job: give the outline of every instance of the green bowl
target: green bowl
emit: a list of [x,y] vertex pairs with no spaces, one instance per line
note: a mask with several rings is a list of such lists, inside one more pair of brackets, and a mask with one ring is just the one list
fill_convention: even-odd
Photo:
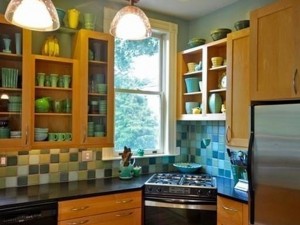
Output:
[[234,25],[234,26],[237,31],[248,27],[250,26],[250,20],[240,20],[242,21],[237,21]]
[[206,40],[205,39],[197,38],[191,38],[193,39],[189,40],[188,45],[188,47],[193,48],[191,47],[196,47],[202,45],[206,43]]
[[225,28],[220,28],[218,29],[217,29],[211,32],[211,36],[214,41],[216,41],[227,37],[227,34],[232,32],[231,29]]

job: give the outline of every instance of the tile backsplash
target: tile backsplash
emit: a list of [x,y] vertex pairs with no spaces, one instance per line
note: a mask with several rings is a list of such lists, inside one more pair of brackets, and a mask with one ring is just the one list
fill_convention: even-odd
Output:
[[[1,153],[7,155],[7,166],[0,168],[0,188],[35,185],[39,184],[65,182],[110,177],[117,177],[119,172],[119,160],[109,161],[101,161],[102,154],[101,149],[93,149],[93,161],[85,162],[81,161],[81,150],[76,148],[68,149],[49,149],[22,151]],[[202,164],[202,171],[213,175],[231,178],[231,165],[225,149],[225,121],[177,121],[177,145],[181,150],[180,156],[173,156],[142,158],[136,159],[136,164],[142,166],[142,174],[158,172],[170,172],[175,170],[172,164],[175,162],[196,162]]]

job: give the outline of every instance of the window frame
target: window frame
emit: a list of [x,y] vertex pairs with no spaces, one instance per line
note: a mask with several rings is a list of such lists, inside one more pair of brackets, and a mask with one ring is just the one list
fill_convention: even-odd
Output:
[[[164,150],[160,153],[154,153],[150,154],[147,152],[143,157],[153,157],[175,155],[179,155],[180,151],[179,147],[176,147],[176,90],[177,86],[176,82],[177,72],[177,32],[178,28],[177,24],[172,23],[155,19],[149,18],[152,29],[154,33],[158,33],[163,35],[164,41],[163,47],[165,48],[166,55],[163,59],[161,69],[163,70],[162,75],[161,85],[165,85],[163,98],[161,103],[165,105],[162,109],[162,113],[161,118],[164,123],[162,125],[162,141],[161,145]],[[114,148],[102,148],[102,160],[112,160],[121,158],[120,152],[114,150]],[[104,10],[104,30],[108,30],[107,29],[113,17],[112,14],[112,9],[107,9],[109,10]],[[139,156],[133,155],[133,157],[141,157]]]

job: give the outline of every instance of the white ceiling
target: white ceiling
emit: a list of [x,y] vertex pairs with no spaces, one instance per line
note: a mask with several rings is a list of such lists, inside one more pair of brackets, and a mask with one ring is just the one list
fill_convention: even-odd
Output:
[[[148,10],[165,14],[172,16],[175,16],[182,19],[191,20],[195,19],[210,13],[240,0],[139,0],[139,2],[135,4],[135,6]],[[125,0],[108,0],[110,1],[126,5],[130,4]]]

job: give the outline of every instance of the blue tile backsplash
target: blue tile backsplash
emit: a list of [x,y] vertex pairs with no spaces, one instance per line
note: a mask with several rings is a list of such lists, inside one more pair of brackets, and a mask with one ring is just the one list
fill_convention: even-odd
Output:
[[[82,149],[72,148],[69,149],[42,149],[25,151],[7,152],[3,152],[7,157],[7,166],[0,168],[0,188],[27,186],[48,183],[53,183],[103,178],[110,177],[117,177],[119,174],[119,160],[107,161],[102,161],[102,149],[94,149],[95,156],[95,160],[88,162],[82,162],[80,157]],[[177,133],[176,142],[178,147],[180,147],[180,156],[170,156],[143,158],[136,158],[136,164],[142,167],[142,174],[161,172],[173,172],[177,170],[173,165],[174,162],[196,162],[202,165],[202,172],[217,176],[232,178],[230,159],[227,154],[225,147],[225,121],[177,121]]]

